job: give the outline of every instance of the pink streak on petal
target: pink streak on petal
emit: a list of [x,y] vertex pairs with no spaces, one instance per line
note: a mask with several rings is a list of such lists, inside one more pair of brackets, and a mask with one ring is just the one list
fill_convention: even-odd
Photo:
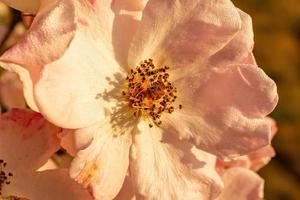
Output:
[[78,21],[81,25],[85,26],[89,26],[89,24],[87,20],[83,18],[79,18]]
[[28,114],[29,113],[25,110],[14,108],[16,109],[12,109],[11,114],[12,115],[7,115],[2,118],[6,119],[11,120],[15,122],[19,125],[25,128],[29,126],[34,119],[41,119],[43,118],[41,114],[32,112],[29,116]]
[[[88,2],[90,2],[94,7],[96,5],[97,1],[98,0],[88,0]],[[114,1],[115,0],[113,0],[113,1]]]

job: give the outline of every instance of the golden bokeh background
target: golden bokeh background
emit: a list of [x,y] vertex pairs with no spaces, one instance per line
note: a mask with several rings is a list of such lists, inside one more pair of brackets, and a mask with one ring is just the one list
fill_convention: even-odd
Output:
[[255,36],[255,47],[254,52],[259,66],[265,70],[268,75],[274,79],[277,84],[280,99],[277,107],[271,115],[277,122],[279,130],[273,142],[277,154],[270,164],[265,167],[260,171],[260,175],[265,178],[265,199],[270,200],[300,200],[300,0],[234,0],[235,5],[252,16]]

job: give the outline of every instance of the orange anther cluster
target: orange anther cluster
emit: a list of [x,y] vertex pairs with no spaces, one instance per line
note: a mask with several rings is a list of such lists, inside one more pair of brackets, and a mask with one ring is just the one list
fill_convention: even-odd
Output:
[[[128,90],[122,92],[124,96],[127,96],[129,100],[129,106],[135,109],[134,114],[135,116],[139,116],[145,114],[151,118],[154,124],[159,125],[163,122],[160,120],[162,113],[172,113],[175,109],[173,105],[177,97],[177,89],[172,84],[169,80],[170,75],[168,74],[169,67],[166,66],[162,67],[156,67],[153,63],[153,59],[149,59],[144,61],[141,65],[137,66],[136,69],[132,69],[126,79],[128,82]],[[154,125],[150,122],[149,126],[151,127]],[[181,110],[182,105],[178,106]]]

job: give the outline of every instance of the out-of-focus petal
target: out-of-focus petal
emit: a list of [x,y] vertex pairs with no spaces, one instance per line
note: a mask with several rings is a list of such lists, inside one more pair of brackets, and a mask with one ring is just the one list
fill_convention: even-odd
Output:
[[276,122],[273,118],[269,117],[267,117],[267,119],[271,125],[272,137],[273,138],[276,134],[278,130],[277,123]]
[[55,170],[48,170],[40,172],[34,173],[17,174],[14,176],[20,176],[13,181],[9,187],[7,192],[12,195],[19,197],[24,197],[31,200],[89,200],[93,199],[89,193],[84,188],[69,177],[68,169],[59,169]]
[[40,6],[41,2],[41,0],[25,0],[27,1],[21,0],[1,0],[1,1],[14,8],[24,12],[31,13],[33,14],[37,12]]
[[26,108],[26,104],[23,93],[23,88],[22,83],[19,79],[16,73],[10,72],[5,72],[1,75],[0,80],[0,101],[3,103],[5,107],[9,109],[16,108]]
[[214,169],[214,166],[210,166],[203,157],[197,158],[192,151],[192,145],[184,141],[180,141],[175,137],[168,133],[163,131],[155,126],[151,129],[147,123],[141,122],[138,127],[139,131],[134,136],[133,144],[131,149],[130,158],[130,175],[133,180],[134,187],[141,196],[146,199],[212,199],[218,195],[221,189],[222,185],[221,181]]
[[6,5],[4,3],[0,2],[0,19],[1,17],[0,26],[0,42],[2,43],[5,38],[7,33],[8,33],[10,22],[11,24],[12,14],[10,8]]
[[8,169],[16,170],[21,169],[25,166],[29,170],[35,170],[42,166],[42,165],[46,163],[50,156],[58,150],[60,141],[57,136],[60,130],[60,129],[54,126],[48,122],[39,114],[29,110],[25,110],[13,109],[13,110],[1,116],[0,123],[0,133],[1,137],[0,144],[0,150],[1,158],[8,163]]
[[228,170],[223,174],[222,178],[224,182],[224,189],[221,194],[217,199],[218,200],[259,200],[263,199],[263,188],[264,182],[262,178],[261,178],[255,173],[247,169],[241,168],[232,168]]
[[26,28],[22,22],[18,22],[13,28],[9,35],[5,41],[3,41],[3,45],[1,47],[1,52],[6,50],[10,48],[23,38],[26,33]]
[[164,0],[150,0],[145,7],[140,27],[134,39],[129,52],[129,65],[135,66],[145,59],[152,58],[159,65],[166,65],[185,68],[190,66],[191,63],[201,63],[226,45],[231,40],[241,27],[241,22],[239,14],[232,2],[228,0],[215,0],[211,1],[199,0],[182,1]]
[[34,19],[34,15],[30,14],[27,14],[23,13],[22,16],[23,22],[26,28],[30,28],[31,24],[32,24]]
[[180,138],[191,139],[198,147],[221,157],[227,157],[246,154],[269,144],[271,139],[271,125],[264,117],[271,112],[277,104],[278,96],[275,83],[258,67],[249,65],[239,65],[237,66],[230,66],[222,69],[218,68],[190,76],[180,80],[175,83],[178,89],[178,100],[183,106],[183,110],[177,110],[173,113],[162,120],[167,122],[162,127],[178,133]]
[[[80,134],[87,133],[88,135],[93,134],[94,137],[91,143],[84,149],[79,151],[72,164],[70,171],[70,176],[90,190],[96,199],[113,199],[118,193],[121,188],[127,172],[129,160],[129,150],[131,143],[131,136],[129,133],[130,129],[124,131],[124,135],[117,131],[107,123],[98,124],[88,128],[78,130],[73,134]],[[114,135],[118,133],[118,136]]]

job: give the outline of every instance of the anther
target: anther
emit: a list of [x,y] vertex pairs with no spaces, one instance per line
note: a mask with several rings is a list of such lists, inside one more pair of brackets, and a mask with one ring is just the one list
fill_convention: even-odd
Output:
[[146,115],[154,122],[149,124],[149,127],[153,127],[154,124],[159,125],[162,123],[159,119],[164,112],[172,113],[176,109],[172,105],[176,98],[176,88],[168,80],[170,76],[167,70],[170,69],[168,66],[158,67],[155,66],[152,59],[146,60],[134,69],[131,69],[127,79],[128,83],[128,91],[122,91],[123,96],[128,96],[129,102],[129,106],[136,110],[132,115],[137,116],[138,111],[142,116]]
[[10,172],[8,172],[8,173],[4,171],[4,169],[7,165],[7,163],[3,160],[1,158],[0,163],[0,197],[2,193],[1,192],[2,188],[4,184],[8,185],[12,182],[8,179],[14,175]]

